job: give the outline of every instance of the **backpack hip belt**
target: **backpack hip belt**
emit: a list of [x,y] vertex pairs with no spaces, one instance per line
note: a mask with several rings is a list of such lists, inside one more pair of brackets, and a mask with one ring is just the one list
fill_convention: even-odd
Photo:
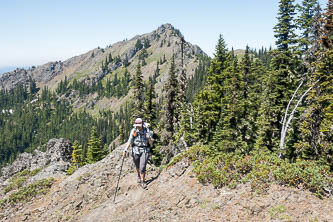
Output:
[[150,152],[150,148],[146,146],[141,147],[137,146],[133,146],[135,147],[132,147],[132,152],[138,154],[144,153],[148,153]]

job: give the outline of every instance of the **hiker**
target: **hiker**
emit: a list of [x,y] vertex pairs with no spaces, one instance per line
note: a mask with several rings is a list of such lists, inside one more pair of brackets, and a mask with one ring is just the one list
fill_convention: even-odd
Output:
[[138,176],[138,183],[145,189],[147,186],[145,181],[145,177],[146,167],[149,155],[150,149],[152,146],[153,140],[152,142],[152,137],[148,128],[144,126],[143,122],[141,118],[137,118],[135,121],[134,127],[131,131],[128,143],[124,149],[123,154],[123,158],[131,145],[132,147],[132,155],[134,163],[135,164]]

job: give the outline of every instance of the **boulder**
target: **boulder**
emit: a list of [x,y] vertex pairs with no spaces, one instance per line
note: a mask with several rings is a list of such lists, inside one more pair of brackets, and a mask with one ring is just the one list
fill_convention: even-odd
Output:
[[55,162],[59,162],[61,160],[65,162],[70,162],[72,158],[72,145],[70,141],[62,138],[58,139],[50,139],[47,145],[47,149],[46,154],[50,156],[51,163]]
[[2,177],[0,178],[0,182],[6,180],[15,174],[22,171],[26,169],[33,170],[39,168],[51,168],[47,170],[48,174],[52,174],[49,172],[65,172],[70,165],[72,152],[72,145],[70,141],[62,138],[58,139],[50,139],[47,144],[47,148],[46,152],[42,152],[36,149],[33,153],[24,153],[20,154],[12,164],[7,166],[3,168],[1,173]]

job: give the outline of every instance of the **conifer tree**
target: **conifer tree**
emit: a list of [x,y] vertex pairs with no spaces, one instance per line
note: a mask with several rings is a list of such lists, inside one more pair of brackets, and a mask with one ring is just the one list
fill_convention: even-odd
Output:
[[184,49],[185,41],[183,37],[181,37],[181,71],[179,80],[177,97],[176,110],[176,127],[177,127],[176,131],[178,131],[184,121],[180,120],[181,116],[183,115],[183,113],[187,111],[187,107],[186,102],[187,102],[186,95],[186,88],[187,82],[186,71],[184,67]]
[[297,152],[301,157],[309,159],[324,159],[333,169],[333,144],[332,146],[333,136],[332,130],[333,122],[333,104],[332,100],[333,96],[333,75],[332,77],[333,69],[333,50],[331,49],[322,53],[321,58],[316,63],[316,70],[313,74],[311,84],[314,89],[309,92],[308,99],[309,104],[301,118],[301,140],[294,146],[297,148]]
[[138,51],[142,49],[143,47],[142,43],[140,39],[138,39],[135,45],[136,52],[137,51]]
[[31,76],[29,76],[29,87],[30,95],[31,95],[35,94],[38,90],[37,88],[36,81],[34,79],[33,80]]
[[[271,51],[272,57],[269,75],[264,78],[263,83],[264,87],[261,102],[261,106],[259,110],[258,129],[259,127],[258,135],[256,142],[256,148],[268,148],[270,151],[278,148],[280,133],[282,126],[282,119],[289,101],[294,92],[303,73],[298,73],[297,67],[300,67],[300,61],[297,55],[293,51],[293,44],[295,44],[295,33],[294,35],[295,26],[293,18],[295,7],[293,4],[294,0],[280,0],[278,18],[278,24],[274,27],[277,47],[279,49]],[[290,137],[295,136],[291,133]]]
[[156,69],[154,73],[152,81],[154,85],[155,84],[157,83],[157,78],[160,74],[159,62],[157,62]]
[[296,80],[295,76],[290,75],[296,71],[290,69],[294,67],[292,55],[290,51],[282,51],[275,50],[273,53],[270,72],[263,78],[263,92],[261,102],[261,106],[259,110],[258,129],[259,129],[256,144],[256,148],[267,148],[271,150],[278,148],[280,132],[282,125],[281,121],[284,115],[285,109],[295,88]]
[[317,60],[313,63],[315,72],[311,76],[310,86],[314,88],[309,93],[307,100],[305,111],[301,117],[300,140],[295,145],[298,154],[302,157],[308,159],[319,159],[330,166],[331,170],[333,169],[333,144],[332,146],[333,136],[332,130],[333,122],[333,104],[332,100],[333,96],[333,46],[333,27],[332,23],[333,9],[333,5],[332,1],[329,1],[326,13],[324,19],[324,25],[320,43],[321,43],[320,50],[316,52]]
[[107,144],[104,144],[103,153],[103,158],[109,154],[109,148]]
[[123,123],[122,122],[119,126],[119,133],[120,131],[119,136],[119,140],[121,143],[125,142],[126,137],[125,136],[125,129],[123,128],[125,128]]
[[141,117],[144,111],[143,106],[144,102],[143,97],[143,86],[144,88],[143,82],[143,78],[141,70],[141,66],[140,63],[138,63],[135,77],[134,78],[133,84],[134,92],[134,103],[133,118]]
[[199,64],[197,68],[195,70],[194,76],[188,80],[188,83],[186,87],[186,97],[187,101],[191,103],[193,102],[196,95],[202,90],[205,85],[207,77],[207,70],[209,66],[210,60],[208,57],[199,57]]
[[242,150],[247,152],[252,150],[256,136],[256,120],[259,107],[259,99],[261,92],[261,76],[265,71],[264,67],[260,61],[252,62],[250,56],[250,50],[247,45],[244,56],[240,64],[239,70],[240,74],[239,78],[240,94],[239,96],[240,100],[238,105],[240,110],[238,128],[240,132],[241,142],[239,146]]
[[98,137],[96,127],[94,126],[91,131],[91,135],[89,141],[88,140],[87,162],[90,163],[94,163],[100,160],[104,157],[103,154],[103,148],[101,144],[101,139]]
[[[242,97],[244,94],[242,86],[242,81],[237,57],[234,57],[233,61],[231,66],[226,68],[222,73],[224,77],[224,80],[221,86],[222,95],[223,95],[220,99],[221,108],[220,112],[220,116],[217,122],[216,131],[214,135],[213,143],[217,145],[217,149],[229,152],[236,151],[236,149],[244,150],[247,147],[242,143],[241,124],[241,120],[244,118],[242,109],[244,105],[242,99]],[[232,57],[232,51],[229,56]]]
[[144,48],[149,48],[150,46],[150,42],[148,38],[145,38],[144,41]]
[[198,95],[195,99],[193,106],[194,110],[194,122],[195,136],[197,140],[207,143],[212,140],[218,122],[220,118],[221,110],[221,97],[224,97],[222,90],[222,85],[224,81],[224,75],[223,70],[227,67],[230,62],[230,57],[228,58],[226,45],[221,34],[216,47],[216,52],[215,57],[211,63],[208,71],[208,75],[206,84],[204,88]]
[[294,21],[295,9],[294,0],[280,0],[279,4],[278,21],[277,25],[274,28],[276,40],[276,44],[278,49],[283,51],[287,51],[291,45],[295,44],[296,42],[295,37],[296,39],[295,31],[296,25]]
[[110,53],[109,52],[108,61],[109,63],[113,62],[112,54]]
[[182,69],[179,81],[179,94],[178,92],[179,96],[179,100],[178,100],[180,103],[181,104],[187,101],[186,96],[186,89],[187,83],[186,70],[184,69]]
[[126,54],[124,59],[123,62],[123,66],[126,67],[130,64],[129,63],[128,55]]
[[312,74],[314,70],[313,71],[314,66],[312,66],[312,64],[317,58],[317,53],[320,49],[322,46],[322,42],[321,42],[323,22],[322,14],[321,9],[319,4],[318,3],[314,9],[314,15],[312,19],[313,23],[312,22],[312,27],[309,33],[309,41],[310,45],[308,50],[304,52],[304,59],[307,70],[310,76]]
[[147,89],[145,96],[144,109],[144,120],[149,123],[150,123],[152,128],[155,128],[157,124],[156,113],[156,104],[154,100],[156,99],[155,87],[152,81],[151,80],[148,84]]
[[186,93],[186,87],[187,83],[186,70],[182,69],[179,82],[178,88],[178,92],[176,106],[176,130],[178,133],[176,140],[178,140],[185,132],[185,127],[188,131],[189,130],[187,122],[190,119],[187,119],[188,115],[187,116],[189,105],[187,104]]
[[258,126],[257,122],[259,115],[258,113],[261,105],[261,101],[263,93],[263,79],[267,76],[268,70],[264,63],[260,59],[255,59],[251,64],[251,69],[250,73],[247,78],[249,86],[248,93],[247,105],[246,106],[249,110],[247,113],[247,117],[243,120],[247,123],[244,124],[247,125],[247,130],[246,137],[249,139],[245,139],[249,145],[249,151],[253,148],[258,132]]
[[332,0],[328,0],[326,11],[324,15],[324,23],[322,39],[323,47],[325,47],[327,49],[331,49],[333,42],[333,2]]
[[178,87],[176,74],[176,70],[174,58],[174,54],[172,57],[170,66],[169,71],[169,77],[166,84],[165,88],[166,92],[166,99],[164,111],[165,113],[165,125],[164,127],[166,132],[166,136],[163,141],[168,144],[171,140],[175,132],[175,123],[176,115],[175,110],[176,112],[176,102],[178,90],[177,86]]
[[78,141],[76,139],[73,145],[72,159],[72,163],[77,167],[75,168],[78,168],[83,165],[83,161],[84,163],[82,156],[83,158],[82,151],[82,145],[79,145]]
[[303,52],[308,50],[311,43],[310,35],[313,28],[315,14],[316,12],[316,7],[319,6],[318,0],[303,0],[301,5],[298,5],[299,10],[300,14],[297,20],[296,19],[298,28],[299,29],[301,30],[301,34],[298,40],[299,44],[300,47]]

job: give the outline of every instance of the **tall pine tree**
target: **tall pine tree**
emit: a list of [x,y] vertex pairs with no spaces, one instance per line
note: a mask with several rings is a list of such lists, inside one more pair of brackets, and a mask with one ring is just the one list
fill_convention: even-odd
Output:
[[91,131],[91,134],[88,144],[87,163],[94,163],[104,158],[104,154],[103,149],[101,142],[101,139],[98,137],[96,127],[94,126]]
[[280,132],[282,128],[282,120],[285,110],[292,95],[297,86],[298,81],[300,81],[300,75],[297,71],[300,60],[294,53],[292,46],[296,43],[295,35],[294,31],[296,26],[294,21],[295,7],[293,4],[294,0],[280,0],[278,18],[278,24],[274,27],[277,47],[278,49],[271,52],[273,57],[272,57],[269,74],[263,79],[264,86],[259,113],[258,126],[259,129],[256,141],[256,149],[267,148],[270,150],[274,150],[278,149],[280,137]]
[[144,90],[143,78],[141,70],[141,66],[140,63],[138,63],[136,72],[133,83],[134,92],[134,100],[133,115],[133,119],[137,118],[138,117],[142,117],[142,116],[144,112],[143,88]]
[[301,118],[300,139],[295,146],[299,155],[304,158],[321,160],[326,164],[328,164],[333,170],[333,146],[332,144],[333,138],[333,74],[333,25],[332,16],[333,18],[333,5],[332,1],[329,1],[327,10],[324,16],[324,24],[322,32],[321,41],[319,41],[321,44],[320,50],[316,52],[317,62],[316,60],[313,64],[315,72],[311,75],[311,81],[309,85],[314,88],[309,93],[306,104],[307,105]]
[[220,100],[221,108],[220,112],[220,116],[217,123],[216,131],[214,134],[213,144],[217,145],[216,148],[219,151],[235,152],[238,149],[242,150],[244,148],[242,144],[242,137],[240,129],[241,125],[240,123],[242,115],[242,95],[243,97],[242,82],[241,75],[237,57],[232,58],[234,53],[230,52],[230,59],[232,59],[232,65],[226,68],[222,73],[224,77],[224,80],[221,86],[222,94]]
[[226,45],[222,35],[220,35],[216,48],[215,58],[212,61],[209,68],[208,73],[207,81],[204,88],[198,95],[195,99],[193,104],[194,114],[194,130],[195,128],[194,136],[197,141],[201,141],[207,143],[212,140],[218,122],[220,118],[221,112],[221,97],[223,97],[223,91],[222,89],[224,80],[224,76],[223,72],[230,62],[228,61],[228,57]]
[[287,51],[291,45],[292,45],[296,43],[296,37],[295,33],[296,25],[294,21],[295,9],[294,0],[280,0],[279,4],[278,21],[277,25],[274,28],[277,48],[280,50]]
[[151,81],[148,82],[147,90],[145,95],[144,108],[144,114],[143,116],[145,121],[151,124],[151,127],[154,128],[156,127],[157,123],[156,109],[157,109],[155,100],[156,98],[155,88],[153,82]]
[[164,139],[163,137],[164,144],[166,144],[172,141],[173,136],[175,132],[176,118],[176,109],[178,90],[175,61],[175,56],[173,55],[171,59],[171,61],[169,71],[169,77],[166,84],[165,88],[166,94],[166,98],[164,111],[164,115],[166,135]]
[[297,25],[301,32],[300,36],[298,40],[300,47],[303,53],[308,50],[311,44],[311,40],[310,37],[312,28],[313,30],[314,18],[316,14],[316,7],[319,6],[318,0],[303,0],[301,5],[298,5],[299,10],[300,12],[299,16],[297,20]]

